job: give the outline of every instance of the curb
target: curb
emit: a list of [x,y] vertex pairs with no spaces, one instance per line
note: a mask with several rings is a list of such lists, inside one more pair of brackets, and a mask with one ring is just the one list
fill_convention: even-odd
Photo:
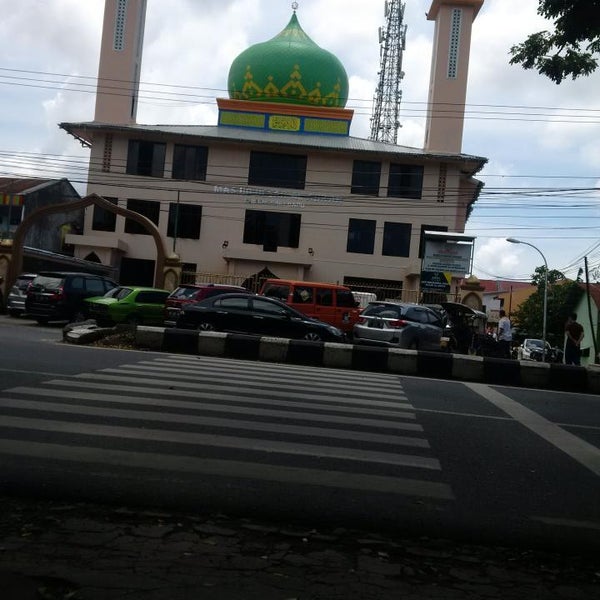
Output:
[[172,328],[139,326],[136,332],[135,341],[138,348],[166,352],[323,367],[348,369],[422,377],[564,391],[600,394],[600,366],[583,367],[496,358],[345,344],[318,342],[215,332],[202,332]]

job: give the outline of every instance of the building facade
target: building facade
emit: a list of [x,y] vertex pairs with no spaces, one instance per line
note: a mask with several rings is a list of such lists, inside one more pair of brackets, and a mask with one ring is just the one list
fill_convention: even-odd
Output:
[[[453,149],[417,149],[349,136],[353,112],[345,108],[348,87],[347,74],[338,59],[315,44],[302,29],[295,12],[287,26],[271,40],[248,48],[232,64],[228,79],[229,99],[219,99],[218,125],[140,126],[125,108],[135,106],[135,85],[130,89],[131,105],[117,105],[113,94],[104,94],[99,83],[95,121],[83,123],[61,123],[63,129],[91,148],[88,191],[148,217],[157,227],[170,254],[181,261],[184,271],[200,281],[216,275],[242,281],[266,270],[279,277],[344,283],[358,290],[394,289],[393,297],[418,300],[424,231],[462,232],[482,185],[475,177],[487,159],[463,154]],[[153,284],[157,249],[151,236],[131,220],[95,206],[86,210],[83,235],[68,236],[79,258],[95,257],[120,269],[120,283]],[[146,1],[107,0],[100,69],[104,80],[111,79],[108,64],[129,73],[139,59],[138,50],[123,54],[122,61],[131,63],[128,70],[114,58],[123,48],[140,49],[143,27],[126,29],[127,22],[143,23]],[[434,1],[432,15],[446,15],[445,4],[453,5],[461,13],[462,55],[467,54],[470,28],[482,0]],[[466,86],[466,65],[460,63],[454,75]],[[429,126],[433,131],[444,126],[443,119],[435,119]],[[443,83],[436,86],[436,102],[443,96]],[[449,41],[448,54],[461,38]]]

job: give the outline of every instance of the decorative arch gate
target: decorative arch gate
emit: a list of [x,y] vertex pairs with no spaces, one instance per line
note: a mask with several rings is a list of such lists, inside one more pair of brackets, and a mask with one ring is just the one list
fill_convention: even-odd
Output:
[[162,238],[155,224],[148,218],[134,211],[114,205],[113,203],[96,194],[91,194],[75,202],[67,202],[39,208],[26,217],[17,228],[13,239],[12,254],[8,265],[5,289],[9,290],[22,270],[23,256],[23,245],[26,234],[32,225],[43,216],[60,212],[69,212],[85,208],[91,205],[96,205],[106,210],[133,220],[143,226],[154,239],[156,246],[156,265],[154,279],[154,287],[163,288],[165,283],[165,266],[167,262],[167,257]]

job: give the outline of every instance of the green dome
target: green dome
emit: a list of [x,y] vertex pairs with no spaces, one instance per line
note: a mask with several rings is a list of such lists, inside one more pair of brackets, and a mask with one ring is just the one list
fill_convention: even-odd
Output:
[[294,12],[289,23],[283,31],[269,41],[256,44],[242,52],[233,62],[230,68],[228,79],[228,87],[229,97],[233,99],[343,108],[347,102],[348,92],[348,77],[342,64],[334,55],[315,44],[302,29]]

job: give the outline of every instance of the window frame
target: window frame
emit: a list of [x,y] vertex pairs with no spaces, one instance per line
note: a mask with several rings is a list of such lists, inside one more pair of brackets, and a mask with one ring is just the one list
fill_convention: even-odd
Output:
[[[374,254],[375,244],[375,238],[377,221],[370,219],[363,219],[349,218],[348,226],[347,245],[346,251],[349,253],[368,254]],[[362,231],[358,229],[360,223],[364,227],[367,223],[369,228]]]
[[[127,209],[138,213],[146,217],[158,227],[160,218],[160,209],[161,205],[160,201],[129,198],[127,201]],[[126,218],[125,223],[124,232],[130,234],[151,235],[144,226],[130,218]],[[135,208],[136,204],[144,210],[139,210]],[[151,208],[153,210],[147,210]]]
[[[379,161],[369,161],[356,159],[353,163],[352,179],[351,184],[351,193],[356,194],[372,196],[378,196],[380,188],[382,163]],[[362,171],[359,167],[369,167]]]
[[[306,189],[307,155],[297,154],[285,154],[252,150],[250,153],[248,173],[248,185],[254,185],[277,188]],[[292,164],[285,165],[286,160]]]
[[[382,246],[382,256],[410,257],[410,251],[412,235],[412,223],[405,223],[385,221],[384,226]],[[401,236],[393,229],[402,230]],[[401,246],[395,241],[401,237]]]
[[207,146],[182,144],[174,144],[173,153],[173,159],[171,177],[173,179],[193,181],[206,181],[207,172],[208,154],[209,150]]
[[160,178],[164,177],[165,162],[166,154],[166,143],[148,140],[134,139],[128,140],[128,148],[126,168],[126,173],[130,175],[156,177]]
[[422,199],[424,171],[424,166],[422,165],[395,163],[390,163],[389,168],[387,194],[388,197],[393,197],[411,199]]
[[[167,237],[187,239],[200,239],[202,219],[202,206],[188,203],[170,202],[169,205],[167,229]],[[177,231],[175,231],[175,221],[177,221]],[[177,210],[179,214],[176,219]]]

